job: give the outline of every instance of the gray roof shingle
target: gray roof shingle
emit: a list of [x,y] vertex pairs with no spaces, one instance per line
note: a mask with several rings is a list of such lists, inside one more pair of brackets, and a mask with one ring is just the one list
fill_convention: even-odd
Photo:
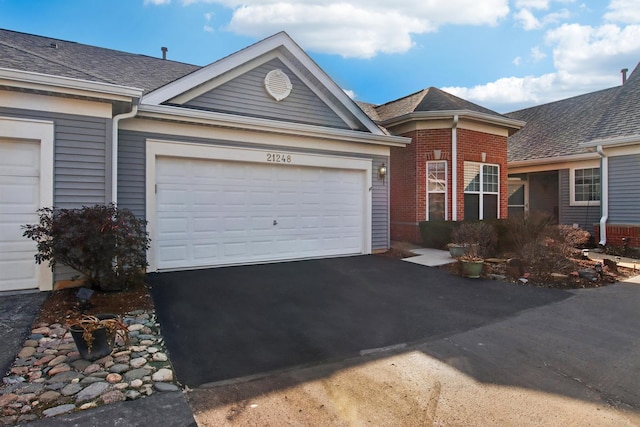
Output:
[[375,107],[378,118],[371,117],[375,120],[384,121],[412,113],[419,112],[456,111],[460,111],[465,110],[478,112],[505,118],[505,116],[483,107],[453,95],[434,87],[431,87],[404,97]]
[[508,138],[508,162],[553,158],[590,152],[594,150],[579,145],[593,140],[640,134],[640,63],[624,85],[598,91],[509,113],[506,116],[527,122],[521,130]]
[[199,66],[92,46],[51,38],[0,29],[0,67],[59,76],[140,88],[148,92],[163,86],[200,68]]
[[610,107],[598,123],[590,137],[591,140],[638,135],[640,135],[640,62],[636,67],[623,86],[621,86],[616,97],[611,104],[611,109]]

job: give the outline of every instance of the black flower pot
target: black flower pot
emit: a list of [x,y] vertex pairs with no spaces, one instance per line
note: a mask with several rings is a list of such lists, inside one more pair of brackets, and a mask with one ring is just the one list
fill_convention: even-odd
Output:
[[[97,329],[92,332],[93,340],[90,345],[87,342],[84,337],[84,331],[82,327],[78,326],[71,326],[70,331],[80,355],[83,359],[92,361],[99,359],[108,355],[112,352],[115,341],[116,333],[102,327]],[[95,316],[100,320],[111,319],[117,318],[117,315],[111,314],[99,314]]]

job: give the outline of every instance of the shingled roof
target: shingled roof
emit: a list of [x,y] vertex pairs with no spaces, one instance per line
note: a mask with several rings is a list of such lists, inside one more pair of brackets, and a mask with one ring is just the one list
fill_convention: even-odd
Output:
[[506,116],[528,123],[518,132],[508,138],[508,161],[541,160],[590,152],[594,148],[585,148],[579,144],[594,140],[640,134],[640,73],[640,63],[624,85],[582,95],[509,113]]
[[33,72],[139,88],[149,92],[197,70],[202,67],[169,60],[97,47],[68,41],[0,29],[0,67],[23,71]]
[[[492,115],[503,118],[507,118],[498,113],[453,95],[434,87],[431,87],[393,101],[384,104],[363,109],[373,120],[382,122],[409,114],[420,112],[455,111],[472,111]],[[372,107],[375,112],[375,116],[369,112]]]

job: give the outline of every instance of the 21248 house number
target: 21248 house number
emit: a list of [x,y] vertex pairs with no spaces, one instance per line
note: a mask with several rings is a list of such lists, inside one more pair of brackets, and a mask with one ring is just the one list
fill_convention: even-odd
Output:
[[267,158],[267,162],[282,163],[291,163],[292,161],[292,156],[290,155],[274,153],[268,153],[266,154]]

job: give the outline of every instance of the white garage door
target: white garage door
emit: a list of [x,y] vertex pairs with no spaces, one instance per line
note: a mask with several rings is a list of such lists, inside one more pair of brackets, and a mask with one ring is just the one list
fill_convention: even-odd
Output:
[[36,211],[39,207],[39,199],[40,147],[38,143],[19,142],[7,140],[0,140],[0,291],[29,289],[38,287],[38,269],[34,261],[35,249],[35,243],[27,238],[22,237],[21,225],[39,221]]
[[349,254],[363,253],[363,230],[365,206],[365,176],[364,171],[313,167],[158,157],[156,165],[157,192],[156,199],[157,231],[156,238],[157,265],[158,269],[171,269]]

